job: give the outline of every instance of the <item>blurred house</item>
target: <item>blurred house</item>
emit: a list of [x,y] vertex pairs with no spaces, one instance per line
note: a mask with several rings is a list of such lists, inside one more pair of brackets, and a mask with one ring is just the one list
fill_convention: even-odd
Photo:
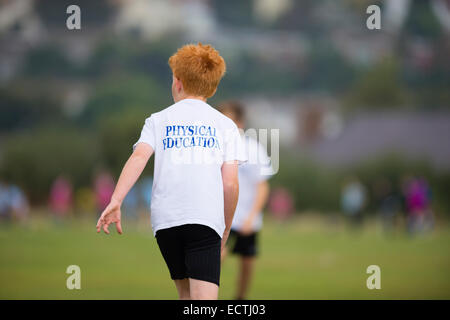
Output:
[[114,29],[120,34],[126,32],[135,32],[145,40],[158,40],[165,36],[176,33],[188,34],[195,39],[201,39],[214,33],[216,26],[212,11],[208,0],[189,0],[185,1],[173,0],[137,0],[133,1],[121,0],[115,0],[118,9],[118,13],[114,23]]
[[[385,0],[384,3],[386,10],[385,19],[389,30],[393,30],[394,32],[398,32],[404,23],[407,17],[410,12],[411,4],[412,0],[399,0],[393,1]],[[450,32],[450,0],[431,0],[426,2],[430,3],[429,4],[433,13],[442,27],[446,32]]]
[[343,125],[341,116],[338,110],[339,105],[333,97],[326,94],[310,94],[308,95],[281,97],[272,97],[260,96],[244,97],[243,102],[247,109],[249,127],[267,129],[280,129],[280,145],[287,148],[302,146],[307,146],[323,139],[332,139],[340,134]]
[[298,107],[298,99],[294,98],[269,98],[261,96],[255,96],[241,99],[246,107],[247,120],[248,122],[247,127],[251,128],[272,129],[281,129],[280,136],[280,144],[283,146],[291,146],[296,143],[297,133],[297,122],[295,117],[293,117]]
[[326,95],[311,95],[285,98],[249,97],[242,100],[247,107],[250,128],[280,129],[280,145],[290,150],[294,150],[301,155],[310,157],[323,164],[331,166],[350,166],[371,158],[383,156],[389,154],[397,154],[411,160],[425,160],[438,169],[450,169],[450,145],[447,140],[450,135],[450,112],[446,111],[423,112],[406,110],[384,111],[364,111],[344,117],[335,99]]
[[11,1],[1,0],[0,5],[0,82],[6,81],[14,75],[19,67],[23,56],[30,46],[40,41],[43,27],[41,20],[34,10],[34,4],[32,0],[19,0]]
[[254,14],[258,20],[263,21],[267,23],[271,23],[275,21],[281,17],[285,12],[291,8],[293,4],[293,0],[254,0]]
[[332,166],[347,166],[356,164],[361,161],[391,153],[398,154],[413,160],[425,160],[438,169],[450,169],[450,145],[447,140],[450,135],[450,115],[449,111],[441,112],[429,112],[386,111],[382,112],[365,112],[357,114],[348,120],[342,129],[341,134],[333,140],[321,139],[304,151],[320,162]]
[[66,26],[66,20],[69,15],[65,12],[70,1],[49,0],[45,1],[27,0],[0,0],[0,81],[7,82],[19,72],[23,59],[28,52],[34,48],[49,45],[59,47],[69,59],[78,63],[84,62],[92,52],[99,41],[109,29],[111,10],[102,10],[111,8],[111,1],[100,1],[96,4],[83,2],[81,30],[69,31]]

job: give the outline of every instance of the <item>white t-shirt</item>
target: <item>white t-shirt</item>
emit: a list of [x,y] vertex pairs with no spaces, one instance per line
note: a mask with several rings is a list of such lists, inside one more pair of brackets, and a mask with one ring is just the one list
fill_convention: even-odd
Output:
[[154,179],[152,191],[151,208],[151,220],[154,236],[158,230],[186,224],[201,224],[211,227],[222,237],[225,227],[223,186],[221,168],[224,161],[238,160],[240,164],[246,161],[244,150],[238,129],[233,121],[203,101],[195,99],[184,99],[161,111],[153,114],[146,120],[139,139],[133,147],[140,143],[148,143],[155,152]]
[[[271,166],[269,158],[266,151],[266,148],[253,138],[245,135],[242,138],[248,162],[247,162],[239,166],[239,198],[231,228],[236,231],[240,229],[252,210],[257,192],[257,185],[262,181],[268,180],[273,174],[273,170]],[[262,213],[260,211],[253,222],[253,230],[256,231],[261,230],[263,219]]]

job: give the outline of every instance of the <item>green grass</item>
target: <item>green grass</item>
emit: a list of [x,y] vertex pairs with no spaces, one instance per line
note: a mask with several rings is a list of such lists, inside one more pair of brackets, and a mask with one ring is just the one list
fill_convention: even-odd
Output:
[[[260,237],[261,253],[258,259],[249,298],[254,299],[450,299],[450,228],[442,227],[428,235],[413,238],[401,233],[388,237],[379,233],[373,223],[360,232],[355,233],[347,231],[342,226],[332,227],[310,219],[302,218],[282,224],[268,221]],[[89,224],[79,222],[59,224],[38,220],[25,227],[0,227],[0,299],[177,299],[176,291],[149,227],[137,227],[125,223],[124,235],[120,236],[114,233],[109,236],[96,234],[93,221]],[[221,280],[220,298],[233,299],[238,260],[231,255],[223,264]],[[65,269],[72,263],[81,267],[81,290],[67,290]],[[381,267],[381,290],[369,290],[366,286],[366,267],[373,264]]]

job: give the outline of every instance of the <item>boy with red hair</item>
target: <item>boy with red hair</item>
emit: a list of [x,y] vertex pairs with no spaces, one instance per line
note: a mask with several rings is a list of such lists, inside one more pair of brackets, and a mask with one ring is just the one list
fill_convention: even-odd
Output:
[[214,95],[226,69],[225,62],[218,52],[212,46],[199,44],[182,46],[168,61],[173,73],[172,94],[175,104],[150,116],[146,120],[139,139],[133,147],[134,151],[123,168],[110,203],[102,214],[97,224],[97,233],[102,229],[109,235],[108,226],[115,222],[118,233],[122,233],[120,208],[123,200],[142,172],[152,154],[155,153],[154,179],[151,204],[151,216],[152,228],[162,254],[177,288],[180,299],[217,299],[220,276],[220,256],[228,237],[239,193],[238,176],[238,164],[246,160],[237,126],[228,118],[205,102]]

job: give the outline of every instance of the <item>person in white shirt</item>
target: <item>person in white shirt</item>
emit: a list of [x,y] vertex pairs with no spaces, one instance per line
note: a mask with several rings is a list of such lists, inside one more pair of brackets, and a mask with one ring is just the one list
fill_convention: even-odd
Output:
[[[263,223],[262,211],[267,201],[270,188],[267,180],[274,174],[265,148],[256,140],[248,135],[243,134],[242,137],[248,162],[239,167],[239,198],[232,224],[229,245],[233,247],[231,252],[240,256],[240,268],[237,286],[236,299],[241,300],[246,298],[253,271],[255,258],[258,252],[258,235]],[[240,129],[244,130],[245,126],[245,111],[242,105],[237,101],[227,101],[220,105],[219,110],[235,122]],[[225,250],[223,256],[225,258]]]
[[97,224],[97,233],[102,229],[108,234],[108,226],[115,222],[118,233],[122,233],[120,208],[123,200],[142,172],[151,155],[155,153],[154,178],[151,203],[151,216],[152,228],[162,254],[177,288],[180,299],[217,299],[220,280],[220,257],[228,237],[238,197],[238,165],[246,161],[244,150],[237,126],[228,118],[206,103],[206,99],[214,95],[218,85],[225,72],[225,63],[219,52],[209,45],[186,45],[179,49],[168,61],[173,73],[172,93],[175,104],[146,118],[139,140],[133,145],[133,152],[123,169],[109,204],[102,214]]

